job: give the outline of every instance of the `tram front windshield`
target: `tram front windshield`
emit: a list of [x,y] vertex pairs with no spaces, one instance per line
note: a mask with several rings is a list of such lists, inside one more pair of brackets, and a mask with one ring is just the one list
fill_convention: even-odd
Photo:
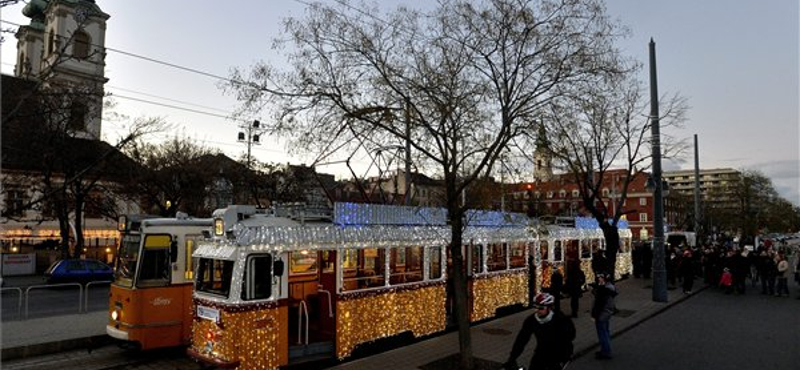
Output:
[[234,261],[228,260],[205,258],[200,258],[198,262],[195,290],[197,291],[227,297],[230,292],[231,283]]
[[139,252],[141,238],[141,234],[127,234],[122,237],[117,255],[117,258],[115,266],[115,279],[117,284],[122,286],[133,287],[133,279],[135,275]]

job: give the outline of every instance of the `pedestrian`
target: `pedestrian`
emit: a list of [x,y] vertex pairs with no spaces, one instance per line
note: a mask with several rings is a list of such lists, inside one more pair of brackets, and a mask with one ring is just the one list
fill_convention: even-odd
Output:
[[676,283],[677,261],[678,258],[674,250],[671,246],[667,252],[665,264],[667,276],[668,286],[669,290],[675,289]]
[[595,357],[599,359],[608,359],[612,358],[610,330],[610,320],[616,309],[615,304],[615,298],[618,294],[618,290],[614,285],[609,275],[605,273],[597,273],[596,282],[593,287],[594,300],[591,312],[592,319],[594,320],[597,334],[601,349],[600,351],[595,353]]
[[554,298],[554,302],[553,309],[557,312],[561,312],[560,306],[561,294],[564,288],[563,276],[558,268],[554,268],[551,277],[549,292]]
[[777,264],[777,270],[776,279],[777,285],[776,289],[775,296],[780,296],[784,294],[789,297],[788,282],[788,276],[789,264],[785,257],[784,252],[779,252],[776,259]]
[[533,334],[536,338],[536,347],[529,365],[529,369],[560,370],[570,360],[573,353],[573,341],[576,335],[575,327],[571,319],[560,312],[553,309],[555,298],[548,293],[541,292],[534,299],[534,306],[535,312],[526,319],[515,340],[508,359],[503,366],[509,370],[517,370],[518,366],[516,360],[522,353]]
[[586,277],[580,266],[580,262],[572,259],[568,265],[566,281],[565,283],[566,291],[570,298],[571,318],[578,318],[579,306],[579,300],[582,296],[584,286]]
[[765,294],[773,295],[775,292],[775,276],[777,272],[777,267],[770,250],[766,250],[761,253],[760,260],[760,273],[762,285],[762,290],[761,294]]
[[695,273],[694,270],[694,266],[691,251],[687,249],[683,252],[683,256],[681,260],[680,270],[680,274],[683,280],[682,288],[684,294],[691,294],[692,292],[694,277]]
[[733,278],[729,268],[725,267],[719,281],[719,286],[724,290],[725,294],[730,294],[732,290]]

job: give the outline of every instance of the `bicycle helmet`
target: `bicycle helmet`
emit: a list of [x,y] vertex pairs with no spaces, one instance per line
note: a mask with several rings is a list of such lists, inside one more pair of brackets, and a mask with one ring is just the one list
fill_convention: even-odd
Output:
[[554,303],[554,298],[551,294],[543,292],[540,292],[535,296],[534,301],[534,306],[537,307],[549,307],[553,305]]

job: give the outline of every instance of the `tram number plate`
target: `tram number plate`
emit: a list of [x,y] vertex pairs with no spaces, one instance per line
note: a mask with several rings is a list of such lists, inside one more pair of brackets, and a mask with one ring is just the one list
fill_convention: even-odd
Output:
[[212,321],[219,322],[220,313],[218,309],[202,306],[197,306],[197,313],[198,317]]

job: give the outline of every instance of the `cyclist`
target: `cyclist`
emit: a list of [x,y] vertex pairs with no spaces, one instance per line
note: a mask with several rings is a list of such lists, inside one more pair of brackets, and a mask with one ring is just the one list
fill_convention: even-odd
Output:
[[504,365],[505,369],[518,369],[516,361],[530,339],[531,335],[536,335],[536,347],[528,369],[545,370],[563,369],[569,361],[573,353],[573,341],[576,335],[575,327],[571,319],[559,311],[553,309],[554,297],[547,293],[538,293],[534,299],[534,306],[535,312],[525,320],[514,343],[508,360]]

